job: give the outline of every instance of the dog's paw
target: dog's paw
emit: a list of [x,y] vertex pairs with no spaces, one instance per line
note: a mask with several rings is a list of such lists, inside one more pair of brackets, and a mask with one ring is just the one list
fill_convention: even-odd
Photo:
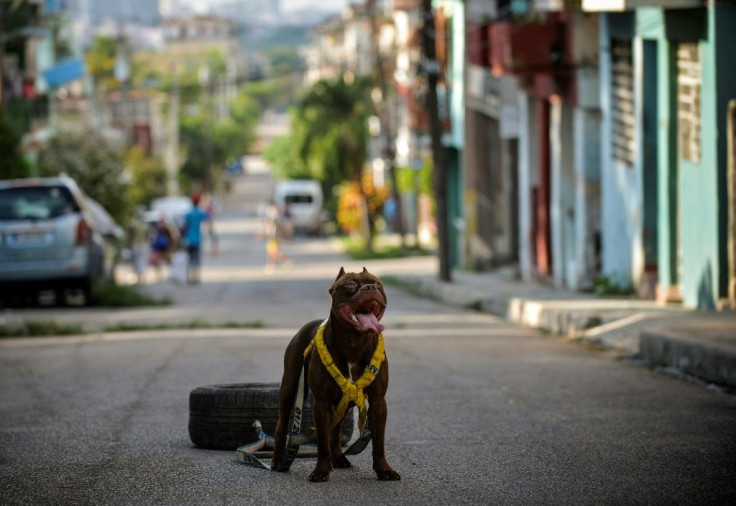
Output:
[[324,482],[329,481],[330,475],[330,471],[324,471],[317,469],[313,470],[309,477],[309,482]]
[[377,476],[379,481],[396,481],[401,479],[400,475],[396,472],[391,469],[385,469],[387,470],[376,471]]
[[352,467],[352,465],[349,461],[345,456],[344,454],[336,458],[334,462],[333,463],[333,467],[339,469],[347,469]]

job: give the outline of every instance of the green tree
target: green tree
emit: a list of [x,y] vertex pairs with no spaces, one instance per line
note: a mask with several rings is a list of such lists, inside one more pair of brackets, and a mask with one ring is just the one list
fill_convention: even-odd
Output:
[[231,105],[230,114],[223,119],[217,120],[214,116],[211,103],[207,102],[201,103],[198,111],[195,115],[184,116],[181,121],[181,141],[186,153],[181,172],[181,182],[184,188],[190,189],[195,185],[211,190],[218,184],[227,161],[248,153],[256,137],[256,127],[260,112],[259,104],[245,92],[241,90]]
[[162,163],[157,159],[146,155],[139,147],[133,147],[127,153],[125,159],[125,163],[130,172],[131,177],[130,181],[129,196],[132,204],[136,205],[149,206],[152,200],[166,195],[167,175],[166,170]]
[[29,176],[29,167],[22,154],[20,147],[20,139],[5,119],[4,115],[0,110],[0,153],[4,153],[0,157],[0,179],[24,178]]
[[266,160],[271,164],[273,175],[278,179],[314,179],[313,175],[300,157],[296,144],[291,135],[284,135],[273,139],[265,149],[263,155]]
[[242,91],[257,102],[261,111],[271,108],[276,108],[277,98],[281,92],[281,88],[276,80],[268,80],[266,81],[259,81],[246,83],[243,87]]
[[363,200],[362,231],[366,248],[371,249],[375,228],[374,215],[368,211],[367,189],[362,176],[367,154],[367,141],[368,137],[367,120],[372,110],[369,95],[371,83],[370,79],[354,77],[349,73],[334,81],[321,81],[309,90],[299,102],[292,115],[292,140],[307,172],[314,179],[321,181],[326,195],[333,195],[332,189],[347,180],[357,184]]
[[128,195],[128,186],[123,177],[123,157],[120,151],[114,148],[102,139],[89,135],[85,136],[64,136],[55,138],[39,152],[38,166],[41,176],[50,177],[57,176],[63,173],[74,179],[86,194],[100,203],[118,223],[126,223],[132,208]]
[[334,81],[321,81],[315,84],[300,101],[292,116],[293,138],[298,152],[314,179],[320,179],[328,190],[346,180],[359,181],[366,158],[366,147],[368,134],[366,123],[371,110],[368,100],[369,81],[362,79],[354,79],[348,76]]
[[269,49],[266,53],[270,66],[270,75],[273,77],[289,76],[295,73],[300,73],[303,69],[303,63],[296,48],[292,46],[281,45]]
[[431,158],[427,158],[420,168],[416,169],[408,167],[399,167],[397,170],[397,184],[400,193],[418,192],[418,194],[425,195],[433,197],[434,193],[432,180],[433,170],[433,162]]
[[118,40],[112,37],[99,36],[94,39],[92,46],[86,53],[86,64],[90,73],[97,85],[107,89],[113,89],[119,87],[121,83],[114,77],[114,70],[119,44]]

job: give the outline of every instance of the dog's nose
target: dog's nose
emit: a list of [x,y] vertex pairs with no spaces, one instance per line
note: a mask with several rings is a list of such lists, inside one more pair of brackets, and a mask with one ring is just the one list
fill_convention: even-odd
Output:
[[368,285],[363,285],[361,288],[361,290],[369,291],[373,291],[377,290],[377,288],[375,284],[366,284]]

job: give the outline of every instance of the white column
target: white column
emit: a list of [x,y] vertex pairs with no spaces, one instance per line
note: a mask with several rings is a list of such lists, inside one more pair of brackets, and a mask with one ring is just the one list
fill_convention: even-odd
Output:
[[593,131],[591,136],[587,134],[588,128],[592,128],[593,124],[586,124],[587,114],[585,110],[580,108],[575,108],[574,112],[573,125],[574,132],[573,139],[574,146],[573,150],[574,190],[574,220],[575,242],[573,248],[573,255],[575,263],[575,268],[571,275],[571,288],[579,290],[586,281],[584,273],[588,272],[586,261],[586,242],[588,238],[587,225],[590,218],[588,214],[586,194],[586,142],[597,142],[598,135]]
[[519,196],[518,200],[519,234],[519,266],[522,279],[529,281],[532,277],[532,252],[530,240],[532,222],[531,215],[530,187],[531,181],[530,174],[531,170],[530,163],[530,128],[533,128],[529,120],[530,109],[529,104],[530,100],[528,94],[521,92],[519,96],[519,136],[518,155],[519,177],[518,186]]
[[562,163],[562,135],[561,128],[563,103],[559,97],[553,97],[550,101],[550,125],[549,129],[550,143],[550,220],[551,238],[553,281],[556,288],[563,287],[565,278],[564,273],[563,222],[561,181]]

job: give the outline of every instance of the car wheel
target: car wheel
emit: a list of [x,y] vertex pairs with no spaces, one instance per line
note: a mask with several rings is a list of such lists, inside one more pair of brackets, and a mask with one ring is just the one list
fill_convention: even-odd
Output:
[[59,289],[54,290],[54,304],[59,307],[66,306],[67,304],[67,296],[66,289],[62,288],[57,288]]
[[91,300],[92,282],[91,278],[85,278],[79,286],[79,291],[83,298],[83,306],[91,306]]
[[[198,387],[190,392],[189,401],[190,414],[188,427],[191,441],[195,446],[206,449],[233,450],[240,446],[257,440],[258,434],[252,425],[256,420],[260,421],[263,432],[274,436],[278,417],[278,403],[279,383],[247,383],[213,385]],[[342,426],[341,442],[346,445],[352,436],[355,424],[352,410],[347,413]],[[310,392],[304,406],[303,425],[305,433],[314,425],[313,418],[313,398]]]

